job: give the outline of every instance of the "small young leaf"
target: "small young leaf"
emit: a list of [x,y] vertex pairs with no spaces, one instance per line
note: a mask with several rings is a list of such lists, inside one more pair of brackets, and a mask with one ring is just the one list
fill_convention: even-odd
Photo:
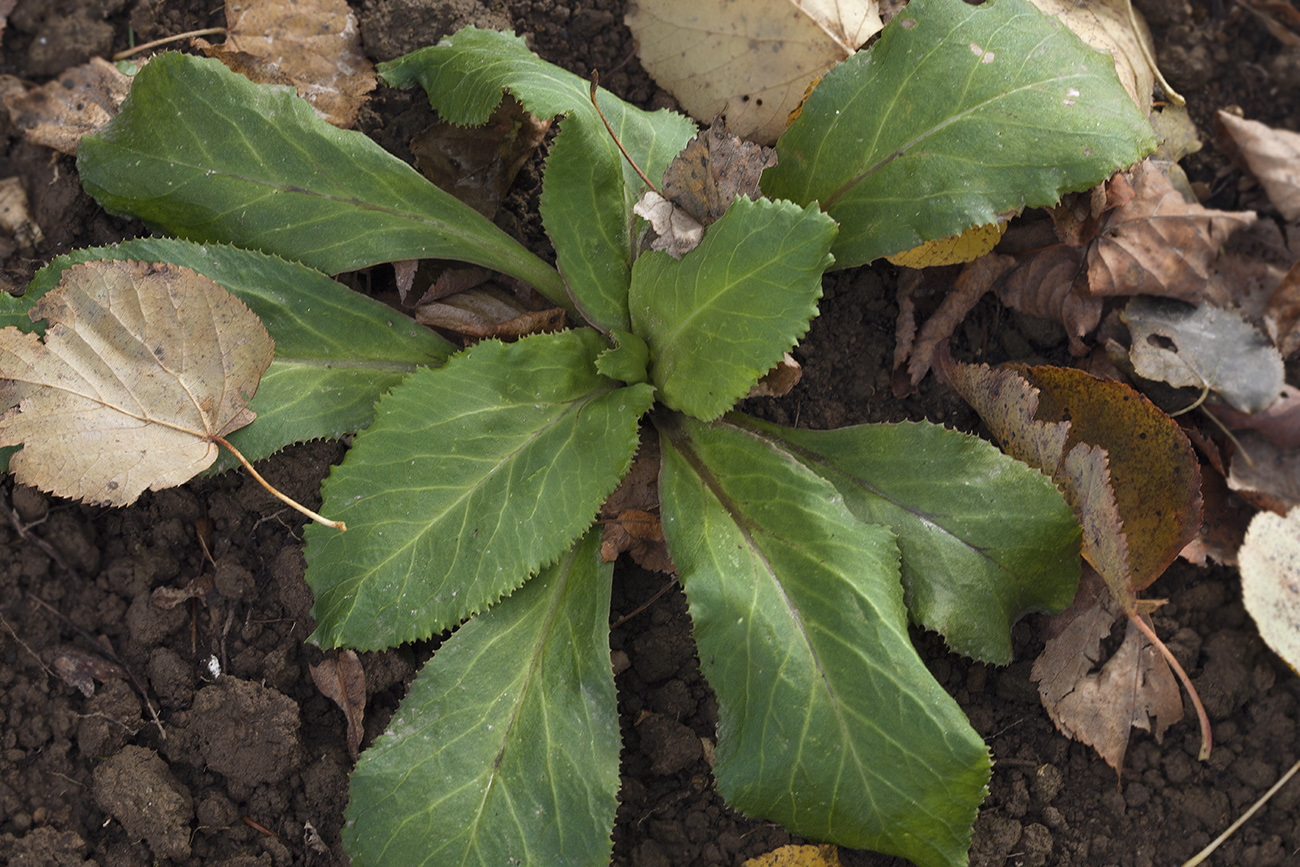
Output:
[[615,330],[610,335],[616,346],[606,350],[596,358],[596,368],[599,373],[610,378],[631,384],[648,382],[649,348],[641,338],[630,332]]
[[249,423],[255,417],[246,407],[272,357],[273,343],[254,313],[214,282],[182,267],[136,262],[104,262],[79,265],[67,271],[58,290],[46,293],[30,310],[32,319],[46,319],[45,339],[10,328],[0,333],[0,446],[25,445],[9,461],[18,481],[76,500],[129,506],[146,489],[157,490],[182,484],[215,461],[220,437]]
[[763,186],[768,195],[804,203],[818,201],[842,226],[833,249],[837,267],[851,267],[997,220],[999,213],[1055,204],[1065,191],[1086,189],[1151,151],[1156,144],[1150,126],[1119,84],[1111,57],[1088,48],[1070,31],[1023,0],[995,0],[976,7],[957,0],[915,0],[892,20],[873,49],[859,52],[826,75],[810,96],[799,117],[778,142],[779,165],[765,173]]
[[396,260],[441,257],[476,263],[523,279],[554,300],[568,301],[558,274],[481,215],[438,188],[362,134],[338,129],[319,119],[309,104],[286,89],[256,85],[214,60],[169,53],[154,58],[136,78],[121,113],[95,135],[81,141],[77,166],[85,189],[110,211],[131,214],[189,240],[233,243],[290,258],[331,274]]
[[[250,460],[262,459],[293,443],[357,432],[373,418],[374,402],[419,366],[440,364],[453,352],[451,344],[386,305],[351,290],[313,269],[272,256],[225,245],[202,245],[174,239],[150,238],[128,241],[116,246],[84,249],[59,257],[36,274],[23,297],[0,296],[0,325],[19,325],[24,330],[34,330],[26,310],[56,284],[66,269],[82,262],[106,259],[166,262],[186,267],[211,279],[243,301],[261,320],[275,342],[275,356],[248,408],[257,415],[257,422],[232,433],[227,439]],[[236,460],[224,451],[208,472],[218,472],[234,465]]]
[[349,455],[322,486],[328,509],[349,526],[349,532],[327,535],[306,531],[307,580],[315,592],[316,642],[371,650],[427,637],[491,605],[565,550],[587,526],[628,467],[636,450],[638,419],[651,405],[653,389],[644,384],[624,388],[594,371],[594,360],[607,344],[595,330],[580,330],[528,337],[513,344],[483,342],[439,368],[418,370],[377,404],[375,424],[357,436]]
[[931,424],[865,425],[830,431],[793,430],[735,415],[729,418],[739,427],[752,429],[833,484],[854,516],[863,522],[884,524],[896,532],[902,556],[902,579],[909,611],[916,622],[941,634],[954,651],[1002,665],[1012,661],[1011,626],[1028,611],[1062,611],[1074,597],[1079,574],[1079,527],[1068,504],[1047,476],[1005,455],[985,440]]
[[[628,329],[627,290],[630,269],[637,252],[637,223],[631,209],[645,186],[618,150],[591,102],[590,83],[533,55],[516,35],[468,27],[442,41],[380,66],[381,78],[393,88],[422,84],[439,115],[453,123],[475,125],[485,122],[507,88],[531,113],[545,119],[567,113],[548,158],[540,207],[545,226],[555,246],[559,266],[583,316],[600,330]],[[616,136],[648,177],[657,179],[696,129],[690,119],[668,111],[647,112],[632,107],[603,89],[595,97]]]
[[833,486],[760,438],[724,423],[705,425],[679,416],[681,424],[661,426],[664,459],[660,482],[665,536],[688,598],[703,670],[719,702],[719,734],[714,771],[720,793],[738,810],[779,822],[797,834],[904,856],[922,867],[965,865],[972,824],[989,778],[990,755],[956,704],[933,679],[909,642],[894,540],[887,528],[863,524],[851,515]]
[[443,644],[413,683],[386,733],[365,752],[353,774],[344,837],[354,865],[435,864],[606,865],[609,859],[618,784],[619,735],[614,686],[609,660],[608,625],[612,565],[599,563],[599,532],[589,532],[559,561],[485,613],[471,620]]
[[821,275],[831,261],[827,251],[835,234],[835,223],[814,207],[804,209],[787,202],[757,201],[738,197],[723,218],[709,228],[701,245],[678,261],[665,253],[647,253],[636,261],[629,300],[634,331],[650,345],[652,378],[665,404],[704,420],[714,419],[741,398],[806,331],[821,296]]

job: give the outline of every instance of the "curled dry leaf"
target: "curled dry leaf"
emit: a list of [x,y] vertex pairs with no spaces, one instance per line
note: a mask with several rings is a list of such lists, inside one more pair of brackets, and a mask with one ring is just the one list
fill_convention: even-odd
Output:
[[456,293],[442,300],[422,303],[414,309],[414,318],[421,324],[454,332],[473,340],[494,338],[510,340],[537,333],[549,333],[561,330],[564,326],[565,310],[555,307],[542,310],[530,310],[503,291],[493,286],[482,286]]
[[7,97],[5,101],[13,123],[21,130],[28,141],[74,156],[83,137],[95,132],[117,114],[130,88],[131,79],[106,60],[97,57],[84,64],[64,71],[54,80],[25,92]]
[[347,739],[349,754],[355,760],[359,753],[360,745],[364,737],[364,714],[367,695],[365,673],[356,652],[350,649],[343,649],[335,656],[326,657],[320,664],[308,666],[313,680],[323,695],[331,700],[344,712],[347,723]]
[[1100,644],[1110,634],[1121,613],[1117,602],[1094,571],[1086,570],[1072,607],[1052,618],[1045,649],[1032,665],[1031,678],[1039,684],[1041,698],[1053,722],[1065,735],[1090,745],[1119,773],[1122,766],[1132,727],[1151,731],[1159,742],[1168,727],[1183,718],[1182,699],[1175,679],[1163,657],[1131,621],[1125,620],[1125,636],[1118,650],[1103,663]]
[[1004,305],[1027,315],[1061,322],[1066,331],[1071,353],[1078,356],[1088,352],[1082,338],[1097,327],[1102,317],[1104,302],[1088,293],[1082,251],[1062,244],[1025,257],[1017,257],[1017,267],[1006,275],[996,288],[998,298]]
[[1157,72],[1152,59],[1152,39],[1144,20],[1132,7],[1130,0],[1091,0],[1085,3],[1078,0],[1029,0],[1040,10],[1061,20],[1085,42],[1096,49],[1111,54],[1120,81],[1139,110],[1146,114],[1151,111],[1153,89]]
[[1122,315],[1130,330],[1132,338],[1129,357],[1137,374],[1145,379],[1165,382],[1175,387],[1192,387],[1212,391],[1242,413],[1258,413],[1279,400],[1284,384],[1284,370],[1281,356],[1266,337],[1236,312],[1206,304],[1195,307],[1173,300],[1140,296],[1129,302]]
[[128,506],[144,491],[180,485],[212,464],[218,453],[217,439],[249,423],[255,416],[246,407],[273,355],[273,344],[263,325],[249,309],[210,279],[176,265],[100,260],[66,269],[60,284],[31,307],[31,320],[48,322],[44,338],[9,327],[0,332],[0,445],[25,445],[9,462],[18,481],[75,500]]
[[722,114],[735,134],[765,144],[772,144],[784,129],[787,117],[799,104],[809,84],[835,64],[845,59],[882,27],[875,0],[748,0],[742,4],[725,0],[637,0],[629,5],[625,21],[635,38],[642,65],[662,88],[672,94],[691,115],[701,122]]
[[259,83],[293,85],[327,122],[344,129],[353,125],[366,96],[377,85],[374,68],[361,49],[356,19],[344,0],[300,0],[291,4],[226,1],[227,42],[214,46],[201,39],[194,42],[207,55],[220,59],[225,65]]
[[1249,414],[1239,412],[1230,407],[1216,407],[1214,413],[1227,428],[1234,430],[1256,430],[1279,449],[1300,449],[1300,389],[1290,385],[1283,385],[1279,399],[1263,411]]
[[684,255],[697,247],[703,239],[705,227],[688,212],[653,190],[646,190],[633,208],[633,212],[650,223],[653,236],[650,240],[650,249],[666,252],[675,259],[680,259]]
[[1260,512],[1252,521],[1238,555],[1242,584],[1243,603],[1258,626],[1261,637],[1292,669],[1300,671],[1300,507],[1289,510],[1285,517],[1269,512]]
[[1210,280],[1210,266],[1230,233],[1253,223],[1257,218],[1255,212],[1229,212],[1210,210],[1185,199],[1166,175],[1148,160],[1135,169],[1132,182],[1135,198],[1112,211],[1088,256],[1089,290],[1094,297],[1142,294],[1171,297],[1197,302]]
[[601,555],[604,562],[614,562],[620,553],[627,551],[634,561],[647,570],[674,573],[675,568],[668,554],[659,518],[658,478],[661,454],[657,438],[648,434],[642,437],[642,443],[628,473],[602,506],[598,518],[603,525]]
[[1300,133],[1272,128],[1259,122],[1244,119],[1220,110],[1215,118],[1229,133],[1251,172],[1260,182],[1272,203],[1287,220],[1300,219]]
[[89,697],[95,693],[95,681],[102,683],[112,680],[124,680],[128,677],[121,667],[105,659],[100,655],[88,652],[72,646],[62,645],[45,654],[53,671],[69,685],[79,690],[84,696]]

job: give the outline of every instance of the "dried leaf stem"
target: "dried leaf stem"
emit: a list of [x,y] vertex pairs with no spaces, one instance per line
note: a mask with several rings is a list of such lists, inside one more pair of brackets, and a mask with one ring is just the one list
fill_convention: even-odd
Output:
[[590,98],[593,106],[600,117],[607,131],[629,164],[648,187],[655,192],[659,193],[658,188],[645,174],[627,152],[598,105],[596,98],[599,76],[598,72],[593,71],[590,89]]
[[262,477],[248,460],[231,444],[224,438],[219,435],[213,435],[211,439],[227,449],[243,466],[253,477],[261,485],[270,493],[282,502],[318,523],[342,531],[346,531],[346,526],[344,522],[330,520],[300,504],[279,491]]
[[181,33],[148,42],[117,53],[113,57],[113,61],[119,61],[156,47],[185,39],[213,35],[223,35],[227,33],[226,27],[213,27]]
[[1182,864],[1181,867],[1196,867],[1200,864],[1257,811],[1293,776],[1300,770],[1300,762],[1297,762],[1263,795],[1244,813],[1235,821],[1220,835],[1192,858]]
[[1202,746],[1198,757],[1202,762],[1209,758],[1212,747],[1212,734],[1207,714],[1196,690],[1187,674],[1168,648],[1139,614],[1131,614],[1130,619],[1153,645],[1159,650],[1180,680],[1187,691],[1198,716],[1202,737]]

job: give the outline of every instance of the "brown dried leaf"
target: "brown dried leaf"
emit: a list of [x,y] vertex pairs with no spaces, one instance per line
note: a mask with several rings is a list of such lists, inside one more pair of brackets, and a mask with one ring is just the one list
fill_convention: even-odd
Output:
[[633,207],[633,213],[650,222],[653,235],[649,242],[650,249],[665,252],[677,259],[694,249],[703,239],[704,227],[683,208],[676,205],[653,190],[646,190]]
[[1300,449],[1300,389],[1290,385],[1283,385],[1279,398],[1265,410],[1253,414],[1241,413],[1228,406],[1215,406],[1213,411],[1216,417],[1227,427],[1233,430],[1255,430],[1265,436],[1279,449]]
[[647,570],[672,573],[676,571],[668,554],[658,516],[660,507],[657,482],[660,464],[660,448],[657,438],[646,434],[632,466],[619,485],[602,506],[598,519],[603,525],[601,554],[604,562],[614,562],[620,553],[627,551],[635,562]]
[[507,193],[519,171],[543,140],[551,125],[551,120],[541,120],[528,113],[514,97],[506,94],[485,125],[469,127],[440,122],[415,135],[409,143],[416,167],[432,182],[490,219],[495,216],[501,200]]
[[46,657],[51,667],[65,683],[77,689],[86,697],[91,697],[95,690],[95,680],[102,683],[111,680],[125,680],[128,676],[119,666],[96,654],[71,646],[63,645],[46,652]]
[[487,286],[459,292],[441,301],[423,303],[414,309],[414,317],[418,323],[452,331],[474,340],[494,338],[503,339],[516,339],[530,334],[555,332],[563,328],[565,313],[562,308],[551,308],[539,311],[527,310],[516,300],[494,286]]
[[158,587],[152,591],[150,602],[154,607],[165,610],[170,610],[192,598],[197,599],[206,605],[217,594],[213,576],[208,573],[202,573],[187,584],[184,588]]
[[941,342],[948,339],[970,311],[1000,276],[1014,266],[1014,257],[997,254],[988,254],[965,264],[937,310],[922,326],[913,347],[908,372],[911,385],[915,388],[931,367],[936,349]]
[[1231,458],[1228,486],[1256,506],[1283,514],[1300,504],[1300,450],[1279,448],[1261,434],[1246,432],[1238,436],[1240,448]]
[[802,375],[801,365],[788,353],[783,353],[783,359],[756,383],[746,397],[781,397],[789,393],[800,380]]
[[1149,643],[1134,624],[1127,620],[1124,640],[1114,655],[1100,666],[1101,644],[1121,614],[1118,605],[1094,571],[1086,569],[1072,607],[1053,618],[1049,631],[1055,633],[1033,665],[1031,678],[1039,684],[1040,696],[1054,723],[1065,735],[1090,745],[1118,772],[1122,769],[1131,727],[1152,731],[1159,742],[1168,726],[1182,718],[1183,710],[1179,688],[1163,656]]
[[1262,638],[1293,670],[1300,666],[1300,510],[1293,509],[1284,517],[1268,513],[1259,513],[1252,522],[1239,554],[1242,583],[1243,602],[1258,626]]
[[708,226],[721,218],[735,198],[743,196],[753,199],[763,196],[758,183],[764,170],[777,164],[776,151],[728,133],[724,119],[717,116],[709,128],[698,133],[669,164],[662,179],[662,194],[674,204],[685,210],[703,226]]
[[86,64],[66,70],[57,79],[23,93],[6,97],[5,102],[13,123],[22,130],[28,141],[74,156],[83,137],[95,132],[117,114],[129,90],[132,79],[106,60],[95,57]]
[[27,195],[20,179],[16,177],[11,177],[0,180],[0,231],[13,239],[17,249],[28,251],[44,240],[43,232],[32,216]]
[[258,83],[291,84],[329,123],[345,129],[353,125],[366,96],[377,85],[374,68],[361,49],[356,19],[344,0],[299,0],[290,4],[226,0],[227,41],[222,45],[212,45],[200,39],[194,42],[206,55],[220,59],[226,66]]
[[359,753],[360,745],[364,737],[364,714],[367,698],[365,673],[356,652],[350,649],[345,649],[338,652],[337,656],[327,657],[318,665],[309,666],[309,670],[316,685],[323,695],[331,700],[344,712],[347,723],[347,743],[350,756],[355,760]]
[[1198,301],[1210,280],[1210,267],[1231,231],[1251,225],[1257,218],[1254,212],[1229,212],[1209,210],[1196,203],[1188,203],[1170,180],[1148,160],[1135,169],[1133,179],[1134,199],[1111,212],[1088,255],[1088,286],[1093,297],[1141,294],[1173,297],[1192,302]]
[[1061,322],[1065,328],[1072,355],[1081,356],[1088,351],[1081,339],[1096,328],[1102,317],[1104,302],[1088,294],[1082,251],[1062,244],[1018,258],[1018,267],[1006,275],[996,288],[998,298],[1004,305],[1027,315]]
[[1260,182],[1272,203],[1287,220],[1300,219],[1300,133],[1272,128],[1262,123],[1241,118],[1224,111],[1219,111],[1215,118],[1229,133],[1250,170]]
[[1279,283],[1267,301],[1264,313],[1264,321],[1270,335],[1284,357],[1288,357],[1300,350],[1300,262],[1296,262]]
[[249,423],[255,415],[246,408],[272,358],[274,344],[253,312],[211,280],[177,265],[101,260],[66,269],[60,284],[31,307],[30,319],[48,321],[44,339],[11,327],[0,332],[0,445],[26,444],[9,461],[18,481],[71,499],[128,506],[144,491],[180,485],[212,464],[218,453],[217,439]]

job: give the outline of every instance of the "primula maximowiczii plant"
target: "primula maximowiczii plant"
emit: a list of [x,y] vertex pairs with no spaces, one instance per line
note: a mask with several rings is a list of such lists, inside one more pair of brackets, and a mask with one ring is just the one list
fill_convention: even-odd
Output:
[[[586,81],[534,57],[516,36],[471,29],[380,68],[390,86],[422,85],[441,117],[458,124],[481,124],[508,90],[535,116],[564,116],[547,160],[540,212],[558,257],[554,268],[361,135],[329,127],[288,90],[254,85],[212,60],[162,54],[139,73],[120,115],[79,150],[84,187],[111,211],[133,214],[185,240],[148,239],[63,257],[42,273],[5,322],[12,322],[74,262],[111,257],[174,262],[204,273],[246,301],[275,338],[275,356],[251,404],[258,420],[230,438],[252,459],[294,442],[360,431],[324,486],[322,512],[350,529],[306,528],[306,555],[320,645],[373,651],[455,630],[417,677],[389,729],[359,760],[343,839],[356,864],[599,864],[608,860],[618,784],[619,728],[608,644],[611,565],[601,561],[593,517],[628,469],[645,434],[659,438],[661,526],[690,607],[703,672],[718,698],[716,786],[732,806],[810,837],[898,854],[924,866],[963,864],[991,768],[988,750],[909,643],[909,621],[939,632],[954,650],[1000,664],[1011,659],[1009,626],[1025,612],[1066,606],[1078,578],[1078,525],[1048,479],[973,437],[928,424],[868,425],[818,433],[759,422],[731,410],[809,327],[825,268],[858,265],[1090,186],[1151,149],[1151,131],[1118,84],[1111,62],[1021,0],[914,0],[872,47],[827,74],[778,145],[779,164],[762,178],[766,198],[739,198],[681,260],[643,249],[634,204],[645,188],[598,117]],[[457,354],[440,337],[325,276],[386,262],[431,257],[465,260],[516,276],[568,311],[574,328],[506,344],[489,340]],[[640,111],[602,90],[596,98],[617,137],[650,178],[659,176],[696,130],[684,116]]]

